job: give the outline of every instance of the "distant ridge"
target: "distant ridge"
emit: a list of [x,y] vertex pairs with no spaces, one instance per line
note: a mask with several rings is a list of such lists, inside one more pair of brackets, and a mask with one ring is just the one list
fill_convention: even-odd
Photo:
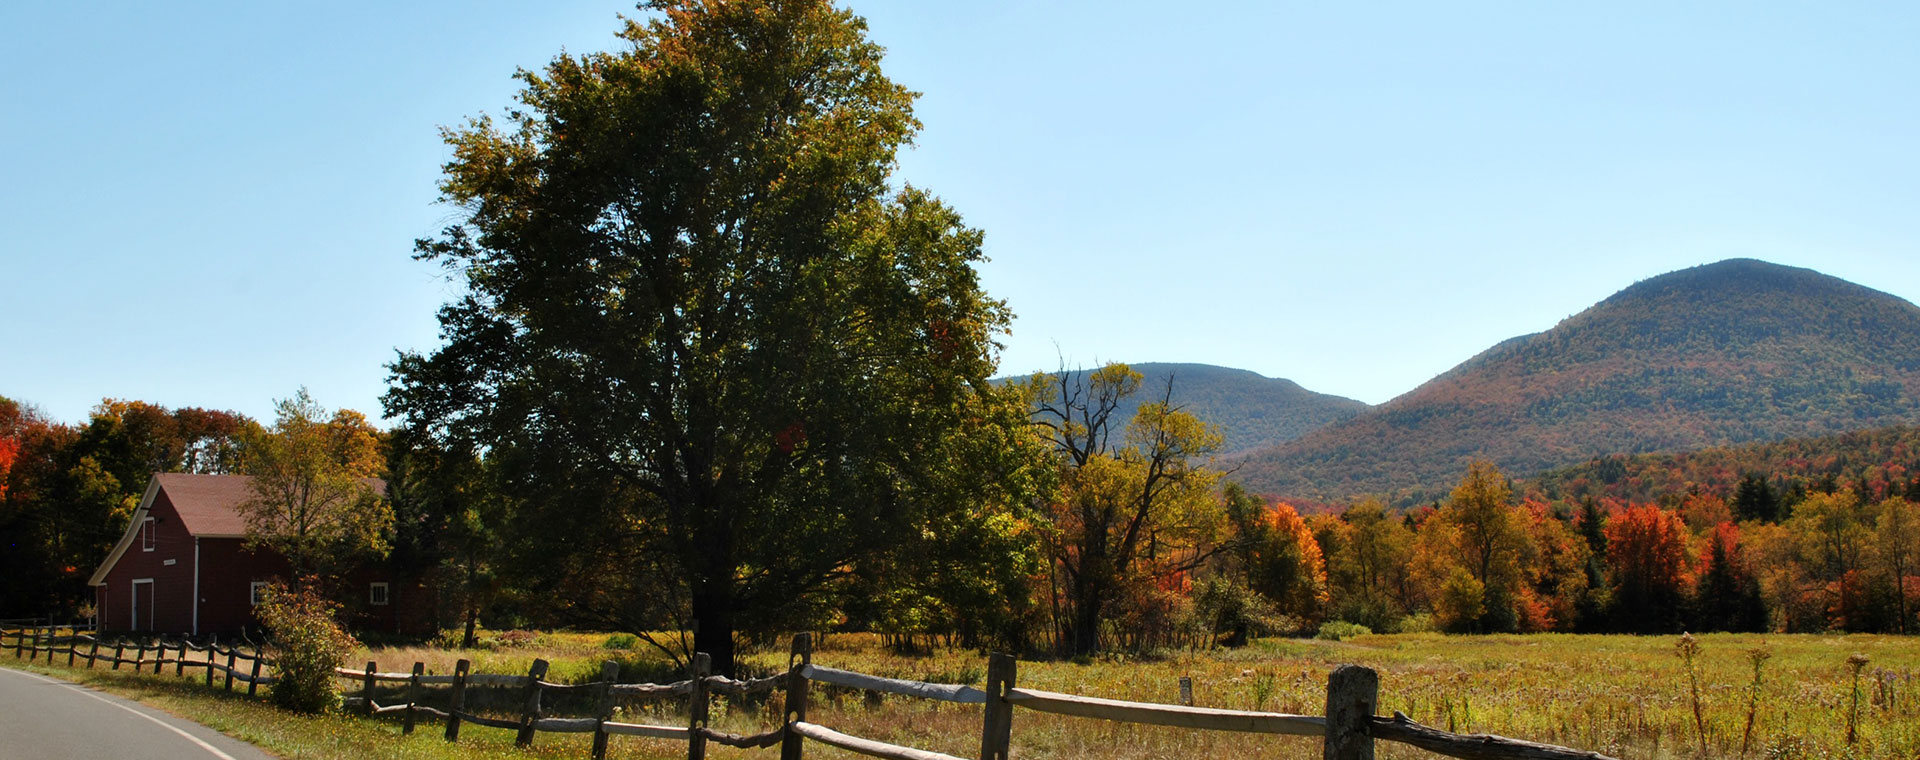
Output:
[[1271,378],[1246,370],[1191,363],[1149,363],[1129,364],[1143,376],[1140,392],[1126,401],[1120,411],[1123,419],[1130,419],[1142,401],[1159,400],[1169,378],[1173,379],[1173,402],[1195,416],[1218,427],[1223,435],[1223,454],[1235,454],[1290,441],[1320,427],[1355,416],[1368,408],[1367,404],[1352,399],[1309,391],[1291,380]]
[[1877,426],[1920,422],[1920,308],[1900,298],[1813,271],[1748,259],[1733,259],[1645,279],[1543,332],[1506,340],[1400,397],[1292,441],[1244,455],[1237,475],[1253,490],[1319,500],[1338,500],[1369,492],[1404,502],[1442,494],[1474,458],[1488,458],[1515,476],[1611,454],[1668,451],[1829,434]]

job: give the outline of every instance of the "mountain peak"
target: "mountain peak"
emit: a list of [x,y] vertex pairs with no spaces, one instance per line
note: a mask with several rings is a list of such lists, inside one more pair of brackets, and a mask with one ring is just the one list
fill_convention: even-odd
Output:
[[1764,294],[1794,294],[1810,296],[1836,294],[1848,294],[1857,296],[1888,295],[1808,268],[1787,266],[1750,258],[1734,258],[1666,273],[1637,282],[1603,301],[1601,305],[1683,294],[1696,294],[1701,297],[1751,298]]

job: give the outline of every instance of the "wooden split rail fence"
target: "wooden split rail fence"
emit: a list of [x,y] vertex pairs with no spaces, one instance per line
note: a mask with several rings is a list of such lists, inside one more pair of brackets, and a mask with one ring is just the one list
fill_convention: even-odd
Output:
[[[1424,726],[1397,712],[1391,717],[1376,716],[1378,681],[1375,671],[1351,664],[1338,667],[1329,677],[1325,717],[1116,700],[1020,688],[1015,658],[1000,654],[990,656],[986,688],[895,679],[813,665],[810,634],[794,637],[787,672],[762,679],[738,680],[710,674],[707,654],[693,656],[688,679],[669,684],[616,684],[617,663],[604,663],[599,680],[578,685],[546,682],[548,662],[536,659],[526,675],[470,673],[470,661],[460,660],[453,675],[428,675],[417,661],[410,673],[378,672],[373,661],[361,670],[336,668],[336,676],[355,681],[359,693],[345,697],[345,705],[366,715],[399,715],[406,733],[412,733],[422,716],[443,722],[445,739],[456,742],[462,726],[468,723],[517,732],[516,743],[530,746],[538,732],[593,733],[593,757],[604,758],[610,736],[632,736],[685,743],[689,760],[703,760],[708,741],[738,748],[780,748],[781,760],[802,760],[806,740],[889,760],[963,760],[955,756],[848,735],[808,720],[809,695],[814,683],[984,707],[979,760],[1009,760],[1015,708],[1073,717],[1204,730],[1323,737],[1323,760],[1372,760],[1375,741],[1401,742],[1438,754],[1470,760],[1615,760],[1603,754],[1491,735],[1460,735]],[[707,726],[710,694],[741,696],[784,689],[784,725],[749,737],[720,731]],[[98,647],[95,636],[73,635],[65,649],[70,658],[91,656],[101,660],[145,666],[207,667],[209,685],[216,668],[252,687],[273,680],[259,674],[261,656],[182,643],[188,649],[210,653],[203,663],[181,657],[146,659],[144,651],[130,661],[116,655],[78,654],[74,642],[85,640]],[[689,705],[687,725],[669,726],[613,721],[615,699],[620,698],[685,698]],[[510,719],[477,714],[467,706],[467,688],[480,686],[520,689],[518,716]],[[548,717],[542,709],[545,694],[583,691],[595,697],[595,718]],[[382,706],[374,698],[380,683],[405,683],[404,701]],[[15,654],[48,652],[50,663],[58,646],[51,637],[26,646],[15,632]],[[450,686],[445,710],[421,703],[425,686]],[[250,658],[252,677],[237,674],[233,659]],[[225,668],[213,662],[216,652],[228,655]]]
[[[5,650],[9,638],[16,659],[38,660],[44,652],[46,664],[52,665],[60,655],[65,654],[65,665],[75,668],[81,659],[89,669],[103,662],[111,664],[111,669],[117,670],[128,664],[136,671],[164,672],[166,666],[173,665],[175,675],[184,676],[188,669],[202,669],[207,686],[213,686],[217,673],[221,674],[222,688],[232,692],[236,681],[245,683],[248,695],[256,695],[258,686],[274,684],[274,676],[262,672],[272,664],[256,646],[250,652],[235,646],[223,646],[210,637],[205,643],[162,637],[147,639],[105,638],[71,626],[48,626],[11,630],[0,629],[0,652]],[[203,657],[189,653],[205,653]]]

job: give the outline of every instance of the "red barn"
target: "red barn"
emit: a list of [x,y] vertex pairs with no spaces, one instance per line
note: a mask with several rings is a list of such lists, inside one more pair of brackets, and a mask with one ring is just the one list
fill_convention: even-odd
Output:
[[[88,581],[95,589],[96,618],[102,631],[145,631],[194,634],[234,632],[257,624],[252,611],[261,588],[273,578],[284,578],[290,570],[286,560],[270,550],[244,548],[245,523],[237,508],[252,496],[249,477],[230,475],[155,474],[151,480],[125,534]],[[346,602],[350,619],[367,629],[396,631],[397,586],[376,566],[353,573]],[[377,490],[384,491],[384,482],[372,481]]]

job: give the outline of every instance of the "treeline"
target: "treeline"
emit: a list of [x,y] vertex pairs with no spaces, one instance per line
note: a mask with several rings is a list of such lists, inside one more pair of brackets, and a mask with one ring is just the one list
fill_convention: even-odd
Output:
[[1902,425],[1862,430],[1833,435],[1686,451],[1598,457],[1583,464],[1556,469],[1527,478],[1524,488],[1549,498],[1566,499],[1606,498],[1638,502],[1662,501],[1672,507],[1689,494],[1731,495],[1744,480],[1758,476],[1792,503],[1814,490],[1829,493],[1847,489],[1875,501],[1893,495],[1904,495],[1910,500],[1920,500],[1920,428]]
[[[1721,493],[1706,489],[1629,501],[1605,493],[1547,497],[1534,482],[1523,495],[1491,465],[1475,464],[1446,499],[1404,512],[1371,500],[1312,514],[1262,500],[1207,466],[1219,434],[1154,394],[1123,364],[1092,372],[1037,376],[1006,391],[1027,408],[1024,437],[983,440],[975,453],[1009,458],[1001,472],[1021,478],[983,511],[944,514],[896,545],[877,547],[803,595],[777,602],[752,600],[735,626],[749,639],[793,627],[882,632],[904,648],[956,643],[1068,654],[1241,643],[1253,636],[1310,634],[1334,621],[1380,631],[1520,632],[1847,631],[1913,632],[1920,587],[1920,506],[1878,481],[1749,473]],[[573,508],[573,497],[597,482],[564,483],[502,452],[482,456],[400,430],[378,435],[394,518],[379,541],[391,566],[433,592],[423,610],[438,626],[559,625],[678,630],[694,628],[686,568],[653,547],[644,524],[612,530],[601,514]],[[121,532],[149,472],[241,473],[252,421],[238,414],[109,401],[81,425],[55,425],[10,400],[0,406],[0,535],[17,550],[7,553],[6,610],[83,612],[90,597],[84,581]],[[1904,441],[1905,431],[1848,440]],[[659,639],[653,643],[677,651],[688,642]]]
[[1318,620],[1344,620],[1384,631],[1436,629],[1455,632],[1543,631],[1662,633],[1683,631],[1808,631],[1913,632],[1920,582],[1920,506],[1898,493],[1867,499],[1848,489],[1779,492],[1762,475],[1749,475],[1725,496],[1693,492],[1642,504],[1609,498],[1549,501],[1536,495],[1516,497],[1509,482],[1489,464],[1475,464],[1447,499],[1396,515],[1373,501],[1302,518],[1284,504],[1268,512],[1275,525],[1303,524],[1292,533],[1312,535],[1292,552],[1308,558],[1290,581],[1304,588],[1325,584],[1323,602],[1276,606],[1302,628]]
[[93,596],[85,583],[121,534],[154,472],[231,473],[238,466],[241,434],[255,422],[234,412],[191,408],[170,409],[137,401],[105,400],[93,410],[84,424],[60,424],[17,402],[0,395],[0,547],[0,576],[9,580],[0,586],[0,609],[20,614],[70,613]]

